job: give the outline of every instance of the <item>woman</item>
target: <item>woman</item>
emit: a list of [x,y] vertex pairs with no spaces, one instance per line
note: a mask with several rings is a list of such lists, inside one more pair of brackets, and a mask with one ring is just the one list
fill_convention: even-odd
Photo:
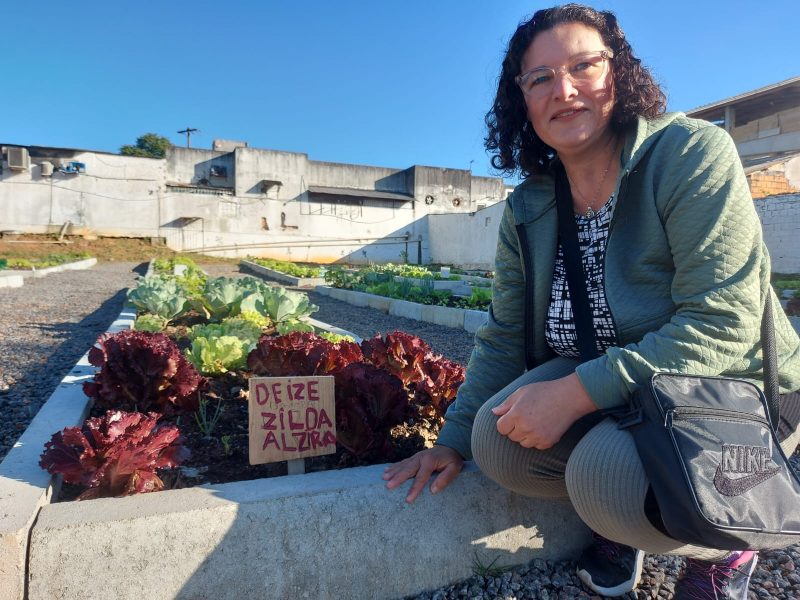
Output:
[[[800,342],[769,288],[769,260],[736,149],[722,128],[678,114],[664,114],[665,96],[632,51],[613,14],[573,4],[539,11],[519,27],[508,44],[494,106],[487,116],[487,146],[496,169],[526,177],[508,199],[499,234],[493,300],[487,324],[478,331],[465,379],[435,446],[386,469],[384,478],[391,489],[414,477],[407,501],[412,503],[435,472],[431,492],[440,491],[459,474],[464,460],[472,457],[485,474],[514,492],[537,497],[568,498],[596,537],[578,561],[578,575],[593,591],[610,596],[625,594],[638,584],[644,551],[680,554],[689,558],[675,598],[745,598],[758,553],[740,549],[711,549],[681,544],[666,535],[632,438],[605,415],[625,406],[632,392],[657,371],[761,377],[759,330],[764,298],[775,304],[782,403],[782,447],[790,455],[799,442],[800,401],[790,392],[800,388]],[[580,364],[571,304],[558,237],[552,166],[563,165],[570,185],[599,357]]]

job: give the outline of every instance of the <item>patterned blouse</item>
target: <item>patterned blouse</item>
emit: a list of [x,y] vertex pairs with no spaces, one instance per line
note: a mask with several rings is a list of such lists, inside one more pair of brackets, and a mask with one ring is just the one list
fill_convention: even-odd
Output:
[[[594,322],[597,350],[601,354],[616,344],[616,339],[613,320],[604,294],[604,263],[605,251],[614,201],[613,197],[591,218],[581,215],[575,215],[578,230],[578,241],[587,283],[587,291]],[[553,280],[545,330],[546,340],[551,349],[559,355],[572,358],[580,358],[570,297],[565,270],[563,248],[559,242],[557,253]]]

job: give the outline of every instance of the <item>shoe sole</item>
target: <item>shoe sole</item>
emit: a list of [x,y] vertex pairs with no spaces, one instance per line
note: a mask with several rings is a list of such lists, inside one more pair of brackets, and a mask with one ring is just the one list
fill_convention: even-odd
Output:
[[590,589],[601,595],[611,597],[620,596],[631,591],[637,586],[640,581],[643,567],[644,551],[637,550],[633,574],[632,578],[616,586],[608,588],[602,587],[594,584],[590,573],[583,569],[577,571],[578,578]]

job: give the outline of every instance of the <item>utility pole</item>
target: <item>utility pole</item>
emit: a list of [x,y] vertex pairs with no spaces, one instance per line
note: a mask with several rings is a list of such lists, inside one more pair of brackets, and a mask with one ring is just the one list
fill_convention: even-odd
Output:
[[186,129],[176,132],[180,134],[185,134],[187,138],[187,148],[191,148],[191,142],[190,144],[191,134],[199,131],[199,129],[186,127]]

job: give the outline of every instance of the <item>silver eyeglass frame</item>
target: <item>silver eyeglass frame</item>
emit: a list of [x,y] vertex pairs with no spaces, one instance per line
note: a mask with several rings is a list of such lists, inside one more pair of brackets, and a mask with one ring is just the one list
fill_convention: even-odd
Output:
[[556,68],[543,66],[527,71],[516,76],[514,80],[517,85],[524,95],[531,95],[525,92],[522,83],[527,77],[534,73],[544,71],[553,73],[553,83],[555,83],[556,77],[560,74],[570,78],[573,84],[577,83],[568,70],[569,65],[581,57],[598,56],[605,62],[610,62],[614,57],[613,51],[605,50],[600,51],[593,51],[577,54],[572,57],[567,65],[562,65]]

